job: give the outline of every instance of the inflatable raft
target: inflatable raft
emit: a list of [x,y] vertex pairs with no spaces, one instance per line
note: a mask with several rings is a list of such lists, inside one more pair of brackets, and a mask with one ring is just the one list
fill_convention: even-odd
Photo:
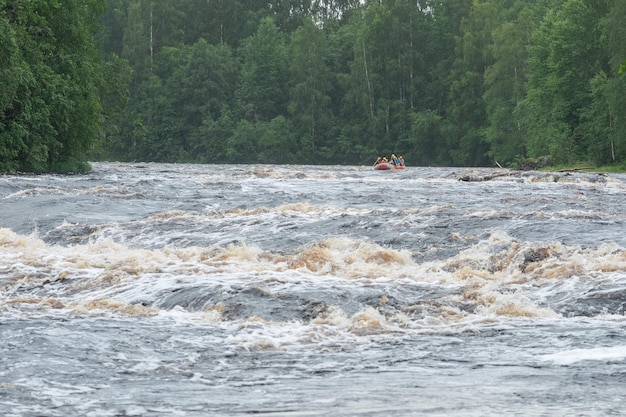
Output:
[[388,162],[382,162],[374,166],[375,171],[376,170],[393,170],[391,169],[399,170],[403,170],[407,167],[403,166],[399,166],[401,165],[396,166]]
[[375,171],[376,170],[389,170],[393,168],[393,166],[391,163],[387,162],[381,162],[374,166]]

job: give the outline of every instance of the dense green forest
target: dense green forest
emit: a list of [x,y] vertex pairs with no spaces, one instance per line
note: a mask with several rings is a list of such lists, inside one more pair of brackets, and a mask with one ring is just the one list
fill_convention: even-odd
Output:
[[94,41],[94,34],[100,30],[99,19],[105,11],[105,1],[65,0],[0,0],[0,171],[13,171],[17,170],[34,172],[55,171],[80,171],[88,169],[87,161],[96,146],[102,130],[101,125],[102,110],[101,99],[104,91],[101,74],[102,52]]
[[626,1],[619,0],[179,0],[0,0],[0,170],[58,170],[92,159],[212,163],[369,164],[380,154],[401,153],[410,165],[471,166],[515,166],[524,159],[549,155],[554,164],[626,165],[626,75],[622,74],[626,56]]

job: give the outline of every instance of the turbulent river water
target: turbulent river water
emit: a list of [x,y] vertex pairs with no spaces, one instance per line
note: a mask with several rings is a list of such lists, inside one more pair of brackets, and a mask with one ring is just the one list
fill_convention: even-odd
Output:
[[[95,163],[89,175],[2,175],[0,183],[0,416],[207,416],[609,416],[625,415],[626,403],[626,176],[617,174],[513,172],[411,167],[403,171],[374,171],[371,167],[141,164]],[[468,175],[489,181],[458,181]]]

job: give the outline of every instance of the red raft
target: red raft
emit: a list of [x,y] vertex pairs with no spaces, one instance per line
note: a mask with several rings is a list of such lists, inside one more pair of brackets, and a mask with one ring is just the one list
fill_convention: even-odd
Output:
[[390,170],[394,169],[397,170],[402,170],[406,168],[405,166],[395,165],[392,164],[388,162],[382,162],[374,166],[375,171],[376,170]]
[[381,162],[377,164],[374,167],[375,170],[389,170],[393,168],[393,166],[391,163],[387,162]]

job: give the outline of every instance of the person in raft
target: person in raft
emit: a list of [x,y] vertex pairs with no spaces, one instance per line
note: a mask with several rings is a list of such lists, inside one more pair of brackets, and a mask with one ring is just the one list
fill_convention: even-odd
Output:
[[399,156],[398,158],[399,166],[405,167],[403,166],[405,166],[405,162],[403,158],[403,156]]
[[394,154],[392,154],[391,157],[391,164],[395,166],[401,166],[400,159]]
[[378,165],[383,161],[381,157],[379,155],[376,160],[373,165],[373,166],[377,166]]

